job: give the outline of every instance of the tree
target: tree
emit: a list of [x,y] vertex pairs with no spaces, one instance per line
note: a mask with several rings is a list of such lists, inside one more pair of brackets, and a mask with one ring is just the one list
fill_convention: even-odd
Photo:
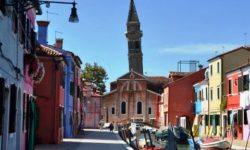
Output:
[[97,88],[101,93],[102,95],[106,90],[106,88],[105,83],[107,79],[108,81],[108,76],[105,70],[102,66],[100,66],[96,63],[95,63],[92,65],[88,63],[87,64],[86,62],[85,67],[82,73],[81,77],[85,79],[85,81],[92,83],[94,83],[97,87]]

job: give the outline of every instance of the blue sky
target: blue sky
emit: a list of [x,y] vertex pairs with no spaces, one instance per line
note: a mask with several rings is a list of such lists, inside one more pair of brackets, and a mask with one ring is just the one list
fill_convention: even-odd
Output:
[[[139,18],[141,23],[141,30],[143,31],[142,44],[144,71],[148,76],[167,76],[170,71],[177,71],[177,62],[180,60],[197,60],[206,67],[208,59],[221,53],[249,43],[250,37],[250,12],[249,8],[250,4],[250,0],[134,0]],[[43,15],[37,17],[37,20],[50,20],[48,44],[53,44],[56,37],[64,39],[64,49],[69,50],[80,56],[84,64],[97,62],[100,65],[104,67],[107,72],[110,79],[106,83],[107,85],[128,71],[128,55],[127,40],[125,36],[126,26],[130,0],[77,0],[77,6],[79,19],[79,23],[69,23],[68,19],[72,5],[51,4],[50,8],[42,7],[43,11]],[[49,12],[48,16],[46,11]]]

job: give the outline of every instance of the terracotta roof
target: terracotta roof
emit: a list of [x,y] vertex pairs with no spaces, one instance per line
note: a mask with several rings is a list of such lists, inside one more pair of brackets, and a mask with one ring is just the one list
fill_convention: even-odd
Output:
[[237,48],[236,48],[232,50],[225,52],[212,58],[208,60],[208,62],[216,58],[218,58],[230,53],[234,52],[238,50],[243,49],[250,51],[250,46],[242,46]]
[[147,76],[147,82],[148,80],[147,85],[147,87],[148,89],[157,93],[161,93],[163,90],[163,86],[171,81],[170,80],[170,79],[166,77],[162,76]]
[[40,55],[55,56],[63,56],[61,52],[59,52],[56,50],[52,48],[41,44],[38,52]]
[[173,76],[185,76],[191,74],[193,72],[176,72],[173,71],[169,72],[169,78]]
[[156,83],[163,82],[168,82],[169,80],[170,79],[164,76],[147,76],[148,81]]
[[[178,79],[168,83],[171,84],[176,83],[184,79],[189,78],[189,77],[202,71],[205,73],[205,72],[207,68],[208,67],[204,68],[195,72],[190,72],[181,78]],[[163,86],[165,87],[164,88],[168,86],[168,84],[167,84]]]

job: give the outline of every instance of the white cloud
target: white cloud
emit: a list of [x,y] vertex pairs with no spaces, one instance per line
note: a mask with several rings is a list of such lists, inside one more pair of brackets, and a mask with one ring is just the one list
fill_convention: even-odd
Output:
[[204,44],[196,44],[180,45],[175,47],[171,47],[163,48],[159,50],[159,53],[163,53],[182,54],[188,54],[192,55],[196,54],[200,55],[213,54],[217,53],[218,54],[231,50],[240,46],[241,45],[235,44],[224,44],[226,43],[218,44],[214,44],[206,43]]

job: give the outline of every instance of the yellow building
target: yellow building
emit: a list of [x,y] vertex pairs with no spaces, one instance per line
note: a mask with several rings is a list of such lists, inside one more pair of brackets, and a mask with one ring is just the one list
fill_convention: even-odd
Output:
[[208,60],[209,66],[209,80],[208,84],[209,88],[209,94],[208,109],[210,117],[207,118],[207,119],[209,123],[208,128],[210,131],[210,135],[213,136],[223,136],[225,135],[225,131],[227,124],[227,113],[225,109],[226,107],[226,89],[224,81],[226,77],[226,72],[232,69],[237,67],[242,64],[247,62],[250,57],[250,47],[248,46],[243,46],[238,48],[237,48],[227,52],[223,53]]

